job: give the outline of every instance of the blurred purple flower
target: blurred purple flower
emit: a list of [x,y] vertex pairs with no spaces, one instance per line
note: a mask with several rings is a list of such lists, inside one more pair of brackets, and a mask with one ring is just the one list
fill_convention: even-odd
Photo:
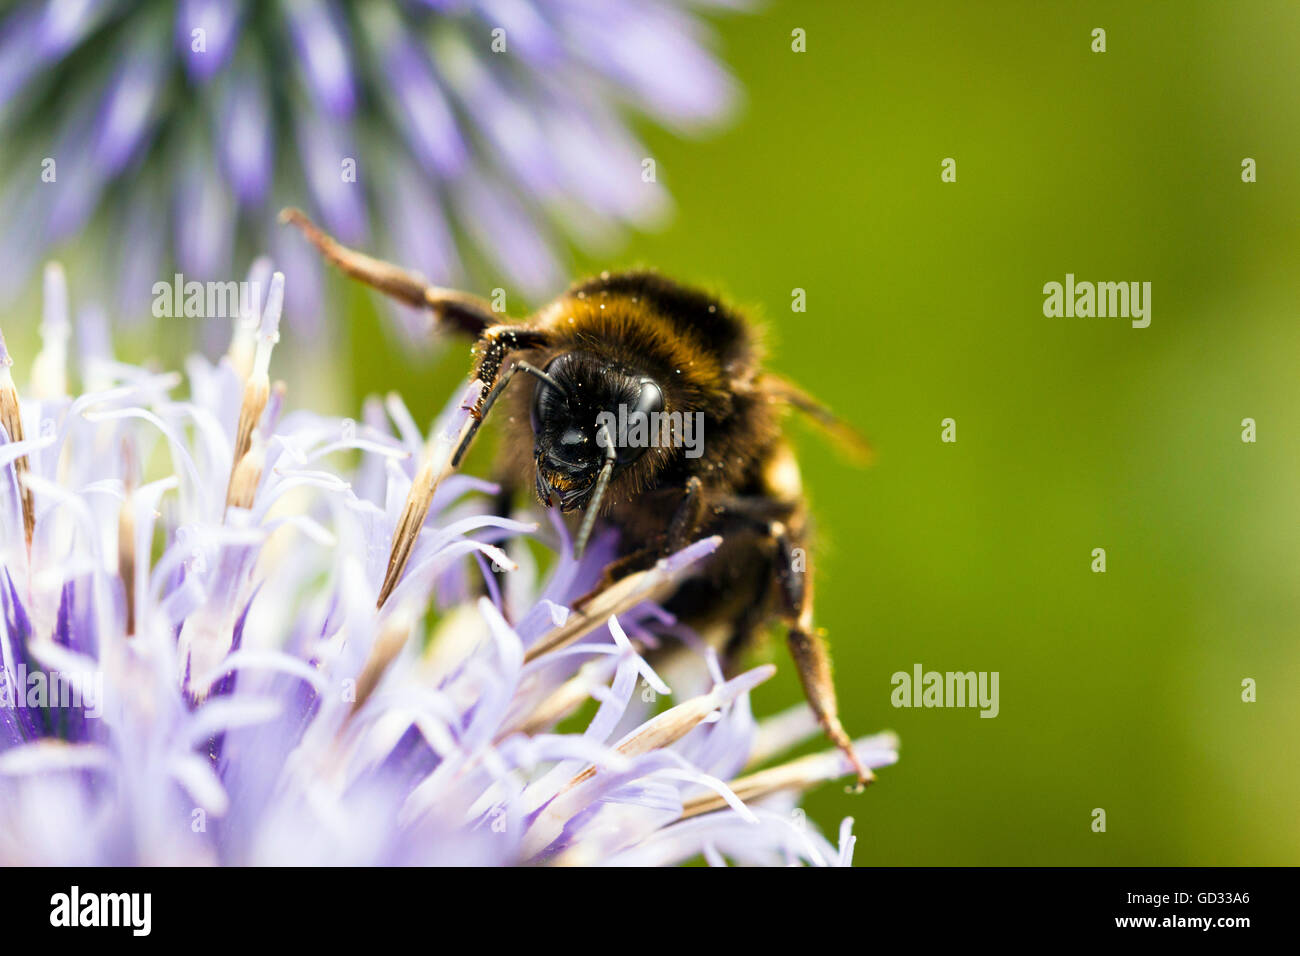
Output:
[[[577,562],[561,522],[548,529],[486,510],[495,487],[468,475],[453,475],[438,486],[400,582],[380,611],[375,605],[396,525],[420,466],[438,468],[467,415],[466,394],[448,406],[427,440],[398,397],[369,401],[359,422],[289,410],[268,376],[285,291],[284,278],[259,259],[249,283],[269,284],[237,321],[228,353],[215,365],[198,356],[187,362],[188,395],[179,397],[183,377],[117,363],[99,311],[79,317],[74,363],[62,270],[48,268],[41,346],[21,399],[0,337],[0,864],[494,864],[539,863],[668,864],[703,856],[708,862],[848,864],[854,842],[847,820],[832,846],[794,805],[802,790],[850,772],[836,749],[770,765],[775,757],[819,731],[807,706],[755,721],[747,692],[773,673],[768,665],[724,681],[715,656],[645,596],[716,548],[718,539],[699,540],[630,582],[617,603],[571,615],[569,604],[594,586],[617,544],[606,529]],[[883,734],[857,742],[863,762],[877,768],[897,760],[896,739]],[[552,566],[541,572],[526,539],[535,535],[556,552]],[[85,387],[69,393],[69,365]],[[677,653],[646,656],[670,641]]]
[[[599,249],[626,229],[651,226],[666,214],[668,194],[642,171],[648,152],[631,131],[624,114],[639,113],[680,133],[695,133],[725,118],[737,95],[732,79],[711,53],[712,42],[698,9],[744,6],[736,0],[482,0],[345,3],[340,0],[25,0],[0,17],[0,139],[7,144],[0,171],[1,258],[0,297],[16,292],[50,248],[86,232],[108,247],[96,250],[124,315],[142,314],[153,282],[179,271],[194,280],[229,279],[237,263],[286,241],[270,235],[280,206],[308,206],[341,240],[374,248],[442,285],[511,285],[534,301],[556,292],[566,274],[561,259],[568,244]],[[322,306],[322,272],[313,258],[280,252],[310,272],[293,275],[285,311],[291,323],[314,321]]]

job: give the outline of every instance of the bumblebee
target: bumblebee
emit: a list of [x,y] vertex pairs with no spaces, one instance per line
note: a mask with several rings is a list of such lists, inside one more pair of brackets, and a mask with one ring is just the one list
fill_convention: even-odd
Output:
[[[543,505],[582,514],[574,551],[580,556],[598,516],[619,530],[619,557],[604,570],[600,590],[704,536],[720,535],[721,545],[663,602],[665,609],[699,633],[720,635],[724,670],[734,670],[743,652],[774,619],[782,624],[806,697],[828,738],[844,752],[862,784],[869,778],[840,722],[827,643],[813,624],[812,568],[808,556],[810,529],[798,464],[782,432],[783,415],[791,406],[810,414],[858,448],[861,440],[798,387],[764,369],[755,330],[746,318],[716,298],[649,271],[607,273],[577,284],[525,322],[503,321],[487,302],[458,291],[428,285],[420,277],[350,249],[320,231],[303,213],[293,209],[282,212],[338,269],[410,306],[431,311],[437,325],[475,339],[472,378],[482,389],[450,466],[458,466],[480,424],[500,399],[508,408],[498,470],[505,495],[529,486]],[[670,441],[618,441],[610,424],[629,418],[673,423],[660,430]],[[405,566],[398,559],[380,591],[381,605]],[[696,447],[683,449],[684,423],[698,423]],[[507,386],[521,374],[531,380],[531,388]]]

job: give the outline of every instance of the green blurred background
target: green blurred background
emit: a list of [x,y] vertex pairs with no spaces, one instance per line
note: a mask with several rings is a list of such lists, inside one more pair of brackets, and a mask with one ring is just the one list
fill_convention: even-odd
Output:
[[[1300,281],[1300,5],[1293,3],[777,3],[722,23],[723,52],[748,92],[745,110],[725,134],[694,142],[643,129],[678,208],[670,226],[578,271],[641,264],[723,291],[766,323],[774,366],[811,389],[869,435],[879,454],[869,470],[850,467],[811,429],[797,431],[820,532],[818,619],[832,636],[845,723],[855,735],[891,727],[902,736],[902,760],[861,797],[828,785],[807,800],[810,816],[831,833],[840,816],[855,816],[859,864],[1275,864],[1300,862],[1300,650],[1294,637],[1300,612],[1300,379]],[[919,662],[927,669],[1000,672],[1001,711],[892,709],[890,676]],[[1124,319],[1043,317],[1043,285],[1070,272],[1080,280],[1152,282],[1152,325],[1136,330]],[[466,370],[460,350],[431,367],[392,348],[354,347],[358,391],[399,387],[430,412]],[[755,697],[760,714],[797,702],[800,690],[779,639],[766,651],[782,672]],[[955,418],[958,442],[940,442],[940,421]],[[1244,417],[1257,420],[1258,443],[1241,442]],[[1258,182],[1242,183],[1242,158],[1256,159]],[[793,288],[807,290],[807,313],[790,311]],[[940,182],[943,158],[956,159],[957,182]],[[1107,549],[1107,573],[1090,571],[1095,547]],[[1094,27],[1107,30],[1107,52],[1091,52]],[[1257,680],[1257,702],[1241,701],[1244,677]],[[806,30],[807,52],[791,52],[793,28]],[[1106,833],[1091,830],[1096,807],[1107,811]],[[380,340],[375,317],[353,334]]]
[[[872,438],[878,460],[866,471],[849,465],[812,429],[795,429],[821,534],[817,616],[832,638],[845,723],[855,735],[891,727],[902,736],[902,760],[861,797],[829,785],[808,798],[809,815],[831,834],[842,815],[855,816],[859,864],[1273,864],[1300,862],[1300,651],[1294,638],[1300,603],[1300,401],[1297,261],[1300,257],[1300,4],[864,2],[778,3],[721,21],[722,51],[747,92],[738,120],[712,139],[681,140],[646,125],[642,130],[678,208],[669,225],[600,260],[578,261],[575,273],[640,264],[722,291],[765,322],[774,367],[807,386]],[[447,399],[468,368],[463,348],[418,355],[390,335],[371,294],[330,276],[352,319],[327,373],[328,349],[298,397],[318,387],[317,406],[352,415],[361,394],[398,389],[423,422]],[[893,709],[890,675],[919,663],[928,669],[1000,672],[1000,716],[989,721],[972,709]],[[1152,325],[1134,330],[1125,319],[1043,317],[1043,285],[1070,272],[1080,280],[1152,282]],[[755,696],[759,714],[801,699],[781,640],[765,650],[781,672]],[[1258,183],[1241,182],[1242,158],[1258,161]],[[957,443],[940,442],[940,422],[956,419]],[[1244,417],[1257,420],[1258,443],[1241,442]],[[792,289],[806,289],[807,313],[790,311]],[[943,158],[956,159],[957,182],[940,182]],[[1258,702],[1241,701],[1242,679],[1256,679]],[[1107,52],[1091,52],[1093,28],[1107,30]],[[1090,571],[1096,547],[1107,549],[1107,573]],[[791,52],[792,29],[806,30],[807,52]],[[1093,808],[1107,811],[1107,832],[1092,832]]]

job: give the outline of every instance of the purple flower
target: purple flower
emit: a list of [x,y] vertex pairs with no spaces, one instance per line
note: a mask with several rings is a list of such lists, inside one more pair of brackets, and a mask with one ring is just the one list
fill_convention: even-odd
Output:
[[[0,242],[0,296],[15,294],[47,250],[84,233],[112,245],[95,251],[124,315],[141,312],[154,281],[178,271],[195,280],[225,279],[256,250],[302,240],[274,236],[274,213],[285,204],[308,207],[343,240],[372,247],[442,285],[510,285],[535,301],[554,294],[564,279],[563,253],[569,244],[600,248],[626,229],[650,226],[666,213],[668,194],[642,168],[649,155],[629,127],[625,114],[638,113],[683,134],[700,131],[725,117],[737,96],[733,81],[711,52],[710,34],[688,0],[466,0],[456,3],[317,0],[181,0],[173,5],[137,0],[25,0],[0,17],[0,139],[7,143],[0,169],[0,219],[9,225]],[[310,323],[323,306],[318,269],[295,277],[285,308],[289,323]]]
[[[835,749],[780,763],[780,754],[819,732],[808,706],[755,720],[748,692],[772,674],[770,664],[724,680],[716,656],[647,597],[718,546],[706,538],[596,596],[580,615],[570,605],[593,587],[617,548],[616,530],[598,528],[582,560],[575,560],[564,524],[490,513],[493,486],[469,475],[444,475],[450,442],[466,423],[469,391],[452,401],[425,437],[398,396],[368,402],[358,422],[295,409],[269,377],[286,288],[279,272],[236,324],[228,353],[215,364],[194,356],[184,376],[117,363],[99,311],[84,312],[77,329],[79,394],[68,393],[69,327],[63,273],[48,268],[41,346],[21,397],[0,337],[0,862],[7,864],[517,864],[668,864],[703,856],[708,862],[848,864],[854,845],[847,820],[834,846],[805,821],[795,802],[804,789],[851,772]],[[883,734],[856,742],[865,765],[878,768],[897,760],[896,739]],[[529,538],[547,545],[555,556],[539,567]],[[271,266],[259,259],[249,282],[264,283]],[[392,593],[379,600],[400,552]]]

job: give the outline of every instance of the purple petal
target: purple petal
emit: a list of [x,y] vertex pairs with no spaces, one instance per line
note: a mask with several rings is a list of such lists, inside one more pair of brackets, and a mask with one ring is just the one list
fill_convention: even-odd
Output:
[[55,181],[40,185],[52,193],[51,205],[46,228],[46,238],[49,243],[55,244],[81,231],[99,203],[105,185],[104,170],[96,161],[93,145],[95,138],[88,115],[83,114],[71,121],[64,130],[51,157],[55,162]]
[[176,258],[182,272],[197,279],[219,278],[230,274],[234,227],[234,212],[224,185],[209,161],[201,157],[201,150],[195,150],[175,189],[173,200]]
[[385,60],[387,79],[385,86],[395,101],[399,128],[417,158],[427,171],[443,176],[454,176],[463,168],[468,156],[468,149],[457,125],[453,111],[423,51],[407,37],[398,34],[387,51]]
[[37,46],[40,26],[37,14],[30,7],[12,13],[0,26],[0,109],[28,82],[40,64]]
[[365,171],[360,168],[359,154],[346,129],[309,112],[300,116],[296,126],[298,150],[312,195],[328,230],[345,243],[360,244],[365,241],[367,230],[366,213],[362,181]]
[[441,201],[410,165],[398,158],[386,169],[386,178],[391,186],[381,194],[386,224],[390,230],[390,241],[394,255],[417,270],[431,283],[453,287],[463,275],[453,236],[443,214]]
[[555,29],[540,13],[536,4],[523,0],[479,0],[479,18],[491,27],[505,30],[508,53],[520,55],[532,65],[539,68],[551,65],[559,59],[563,52],[563,44]]
[[6,223],[6,228],[0,231],[0,260],[6,264],[0,272],[0,300],[8,300],[19,293],[45,249],[46,238],[41,225],[48,217],[48,207],[51,197],[47,191],[33,188],[30,182],[15,180],[0,201],[0,222]]
[[547,140],[553,145],[553,156],[564,183],[586,206],[638,226],[651,226],[662,219],[669,206],[668,193],[656,182],[645,182],[642,178],[642,162],[651,155],[648,149],[635,138],[612,110],[596,96],[581,91],[581,85],[573,86],[558,81],[551,84],[544,114]]
[[[182,0],[177,16],[175,42],[190,77],[200,82],[208,80],[225,65],[235,45],[241,12],[238,4],[231,0]],[[202,30],[201,43],[195,35],[194,30]],[[196,51],[195,45],[200,45],[204,48]]]
[[635,102],[662,122],[689,131],[714,123],[728,113],[736,97],[736,86],[728,73],[698,41],[698,21],[686,14],[663,5],[614,5],[594,0],[567,0],[559,17],[570,40],[569,50],[586,65],[626,87]]
[[[26,691],[26,687],[18,678],[33,664],[25,651],[32,635],[32,625],[7,569],[1,569],[4,577],[0,582],[0,610],[3,614],[4,633],[0,637],[0,651],[5,678],[15,694]],[[44,734],[40,715],[36,709],[20,705],[17,709],[16,719],[27,739],[34,740]]]
[[272,125],[264,78],[256,67],[250,66],[231,79],[220,108],[220,127],[216,135],[224,174],[240,203],[246,207],[260,207],[268,194],[273,177],[274,149]]
[[558,176],[550,158],[551,152],[535,113],[536,106],[529,92],[494,72],[490,64],[485,65],[465,44],[447,47],[439,63],[467,114],[473,116],[487,140],[492,154],[497,157],[523,192],[539,198],[551,197],[558,190]]
[[165,212],[154,191],[141,188],[132,193],[122,234],[123,238],[118,262],[117,305],[121,321],[129,326],[138,324],[150,314],[153,284],[161,278],[166,252],[167,228]]
[[487,255],[529,298],[542,299],[553,293],[562,282],[562,273],[540,226],[501,184],[468,172],[452,188],[460,221]]
[[53,66],[91,31],[108,11],[110,5],[100,0],[69,0],[65,2],[38,4],[32,3],[11,14],[0,27],[0,109],[19,92],[39,69]]
[[140,146],[153,118],[163,71],[162,59],[141,49],[132,49],[126,55],[126,61],[117,71],[100,105],[98,126],[95,142],[96,164],[102,167],[102,175],[108,178],[114,177],[126,167]]
[[299,0],[287,6],[290,33],[298,58],[298,64],[319,107],[333,116],[342,117],[350,115],[356,107],[356,95],[349,50],[349,42],[341,14],[336,4],[313,0]]
[[52,59],[60,57],[70,50],[108,13],[111,5],[103,0],[68,0],[68,2],[47,2],[42,20],[38,48],[42,57]]
[[286,276],[284,311],[289,327],[298,332],[301,339],[308,339],[320,329],[324,302],[323,295],[324,271],[318,254],[298,230],[278,227],[273,222],[268,228],[273,256],[278,267]]

